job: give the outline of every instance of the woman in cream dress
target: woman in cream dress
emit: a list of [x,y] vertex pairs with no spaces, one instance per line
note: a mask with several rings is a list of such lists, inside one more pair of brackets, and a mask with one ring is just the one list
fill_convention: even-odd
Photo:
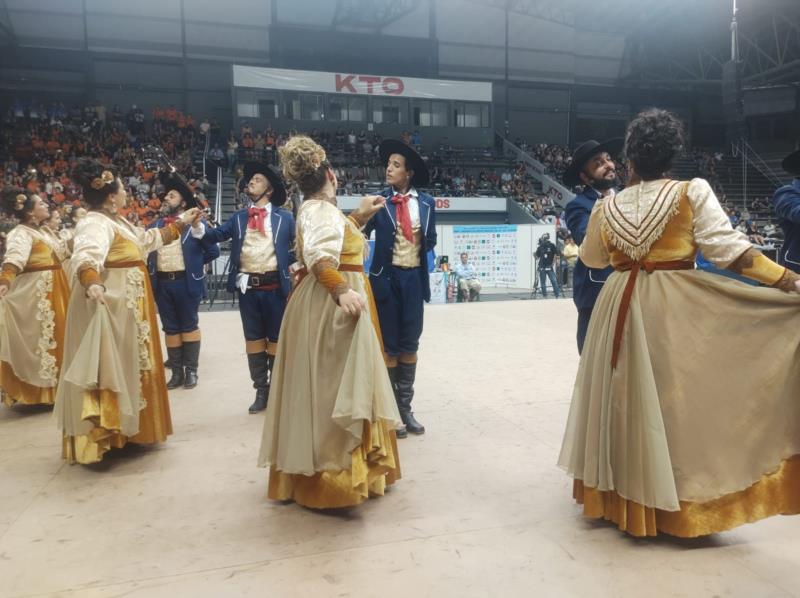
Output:
[[4,191],[2,205],[4,212],[19,219],[20,223],[8,235],[0,276],[0,383],[3,402],[9,406],[19,403],[29,405],[54,403],[59,372],[62,363],[64,331],[69,290],[60,260],[56,253],[58,245],[44,231],[41,225],[49,216],[47,204],[37,196],[29,194],[18,188],[11,188]]
[[67,319],[64,363],[57,393],[55,414],[63,435],[63,457],[69,461],[87,464],[100,461],[109,449],[123,447],[126,443],[151,444],[165,441],[172,429],[154,301],[144,260],[150,252],[177,238],[185,225],[194,219],[198,210],[186,212],[179,221],[165,228],[146,230],[135,227],[117,214],[127,201],[124,187],[112,168],[86,159],[77,168],[76,177],[83,188],[84,198],[92,210],[77,224],[72,258],[73,288]]
[[[706,180],[672,181],[664,177],[682,144],[682,126],[674,114],[652,109],[637,116],[627,129],[626,150],[634,176],[628,189],[595,205],[580,252],[581,260],[591,268],[615,267],[594,309],[579,368],[559,463],[574,479],[574,495],[588,517],[609,519],[633,536],[655,535],[659,532],[690,538],[713,533],[777,514],[800,514],[800,302],[796,275],[754,251],[744,234],[734,231]],[[761,282],[763,287],[755,287],[721,276],[693,270],[698,249],[710,262]]]
[[337,508],[357,505],[372,495],[383,495],[386,486],[400,478],[395,431],[400,419],[383,358],[376,311],[363,268],[366,241],[360,230],[370,216],[383,207],[383,197],[366,197],[357,211],[347,217],[336,207],[335,196],[337,181],[323,149],[309,138],[300,136],[292,138],[280,152],[285,178],[296,184],[306,197],[299,210],[297,225],[297,257],[303,268],[299,274],[300,281],[289,300],[281,328],[258,465],[270,468],[268,497],[277,500],[291,500],[310,508]]

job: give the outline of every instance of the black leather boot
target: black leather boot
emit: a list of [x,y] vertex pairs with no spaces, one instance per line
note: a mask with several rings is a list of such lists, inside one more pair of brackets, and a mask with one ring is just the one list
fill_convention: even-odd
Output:
[[[400,399],[398,395],[397,382],[397,367],[387,367],[387,370],[399,412],[401,409]],[[407,431],[405,425],[403,425],[395,430],[397,438],[407,438]]]
[[414,385],[416,373],[416,363],[404,363],[400,362],[397,367],[397,387],[399,408],[402,420],[408,432],[414,434],[419,435],[424,434],[425,428],[414,417],[411,407],[414,395]]
[[183,387],[186,389],[191,389],[196,387],[198,382],[198,378],[197,374],[200,349],[200,341],[191,341],[183,343],[183,359],[185,379]]
[[168,347],[167,349],[169,366],[171,369],[172,374],[170,379],[167,384],[167,389],[172,390],[183,386],[185,380],[183,366],[183,346],[177,347]]
[[254,414],[262,411],[266,409],[269,389],[269,356],[264,352],[247,354],[250,375],[253,382],[253,386],[256,390],[256,394],[254,402],[249,408],[249,413]]

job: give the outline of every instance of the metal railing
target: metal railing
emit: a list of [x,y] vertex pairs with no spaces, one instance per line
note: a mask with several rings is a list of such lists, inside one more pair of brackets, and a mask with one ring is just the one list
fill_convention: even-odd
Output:
[[523,163],[526,167],[528,174],[541,183],[543,193],[553,199],[553,201],[561,207],[565,207],[567,203],[575,197],[575,194],[551,177],[547,172],[546,166],[534,158],[529,154],[511,142],[499,133],[496,133],[498,139],[502,141],[502,145],[504,153],[511,156],[517,161]]
[[749,143],[746,139],[742,139],[732,145],[732,154],[735,158],[741,156],[745,162],[751,165],[757,170],[772,184],[778,187],[784,184],[781,177],[760,155]]
[[204,146],[202,163],[203,169],[203,179],[207,178],[206,168],[206,164],[208,159],[208,155],[210,147],[210,140],[211,138],[209,130],[205,135],[205,142]]

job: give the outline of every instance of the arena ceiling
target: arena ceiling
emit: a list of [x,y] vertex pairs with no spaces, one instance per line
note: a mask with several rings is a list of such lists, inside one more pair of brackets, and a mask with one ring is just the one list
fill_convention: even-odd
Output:
[[[502,79],[507,39],[510,76],[514,79],[569,82],[701,85],[719,82],[721,66],[730,56],[730,24],[732,0],[459,0],[135,0],[0,0],[0,40],[5,46],[74,50],[102,53],[146,55],[271,65],[270,28],[277,25],[300,30],[387,35],[435,40],[438,48],[438,72],[443,76]],[[746,81],[753,85],[800,80],[800,0],[739,0],[741,44]]]

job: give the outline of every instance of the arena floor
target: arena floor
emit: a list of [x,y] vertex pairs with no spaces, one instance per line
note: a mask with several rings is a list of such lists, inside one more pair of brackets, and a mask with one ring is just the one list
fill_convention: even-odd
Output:
[[198,390],[174,392],[171,398],[175,435],[156,449],[126,448],[96,467],[68,466],[60,460],[59,436],[48,412],[0,408],[0,596],[150,597],[155,596],[462,596],[685,596],[766,597],[799,596],[800,518],[775,518],[702,540],[632,539],[606,523],[583,521],[571,499],[571,481],[555,466],[577,362],[574,340],[575,311],[570,300],[488,302],[429,307],[418,375],[416,411],[429,433],[400,442],[404,478],[386,496],[349,511],[325,514],[266,500],[266,471],[255,466],[263,418],[246,414],[251,398],[237,312],[201,314],[205,337]]

